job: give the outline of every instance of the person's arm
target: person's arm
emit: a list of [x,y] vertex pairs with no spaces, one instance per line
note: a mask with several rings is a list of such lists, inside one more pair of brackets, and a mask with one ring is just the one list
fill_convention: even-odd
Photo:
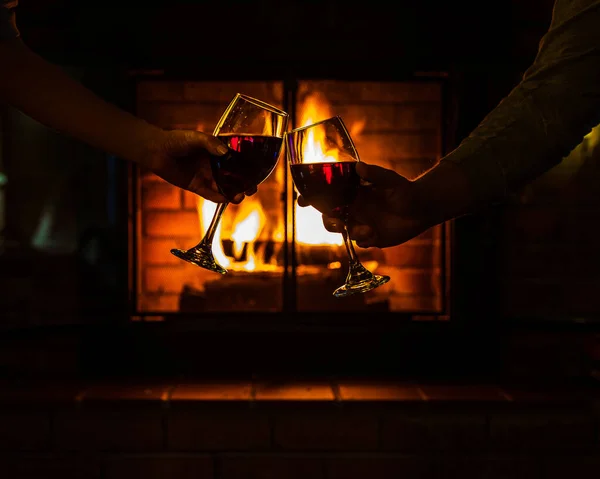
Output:
[[[39,122],[99,149],[139,164],[173,185],[186,189],[212,201],[221,202],[225,200],[214,180],[210,166],[210,158],[226,154],[229,150],[215,136],[198,131],[164,130],[146,122],[104,101],[58,68],[34,53],[20,41],[14,11],[18,0],[0,0],[0,102],[5,102],[15,107]],[[242,201],[244,194],[234,197],[234,202]],[[255,190],[249,190],[246,194],[254,194]]]
[[71,136],[90,145],[128,160],[143,164],[146,157],[146,150],[154,138],[162,134],[162,130],[104,101],[69,76],[59,68],[49,63],[29,49],[19,38],[0,40],[0,64],[5,72],[10,74],[0,74],[0,101],[7,103],[49,127]]
[[49,63],[29,49],[21,40],[15,20],[15,11],[18,0],[0,0],[0,65],[2,69],[0,76],[0,101],[11,105],[49,127],[71,136],[90,145],[128,160],[142,164],[151,156],[148,151],[156,139],[163,134],[163,130],[148,123],[102,100],[69,76],[61,69]]
[[462,143],[435,167],[416,181],[417,188],[424,196],[423,201],[436,223],[472,212],[481,207],[504,199],[507,194],[520,188],[560,162],[600,121],[600,0],[556,0],[550,29],[543,38],[536,58],[521,82],[483,121]]

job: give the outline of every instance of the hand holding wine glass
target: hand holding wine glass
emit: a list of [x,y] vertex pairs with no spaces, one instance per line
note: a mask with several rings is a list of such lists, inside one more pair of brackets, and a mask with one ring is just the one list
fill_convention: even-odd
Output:
[[214,258],[212,251],[212,242],[222,215],[229,203],[242,193],[253,190],[269,176],[274,169],[279,158],[288,119],[287,113],[271,105],[243,94],[238,93],[232,100],[219,121],[213,133],[220,141],[228,147],[229,152],[222,156],[212,155],[210,159],[212,174],[220,192],[226,200],[218,205],[210,225],[204,237],[199,244],[188,250],[172,249],[171,253],[179,258],[206,269],[223,274],[227,272]]
[[356,166],[360,160],[353,142],[341,118],[336,116],[315,124],[293,130],[286,135],[286,150],[292,176],[295,186],[307,203],[313,206],[323,214],[338,220],[349,258],[349,271],[345,284],[335,290],[333,294],[337,297],[343,297],[354,294],[367,292],[388,282],[390,277],[371,273],[360,263],[349,235],[347,225],[349,208],[356,199],[361,180],[356,171]]
[[[441,221],[436,221],[436,216],[430,213],[431,207],[426,200],[429,192],[423,191],[418,181],[411,181],[392,170],[360,161],[356,167],[362,185],[359,189],[356,201],[351,206],[348,211],[348,228],[351,239],[361,248],[375,247],[384,248],[399,245],[417,236]],[[343,225],[337,217],[323,214],[323,223],[327,231],[342,233]],[[305,198],[301,197],[297,200],[300,206],[306,206],[310,204]]]

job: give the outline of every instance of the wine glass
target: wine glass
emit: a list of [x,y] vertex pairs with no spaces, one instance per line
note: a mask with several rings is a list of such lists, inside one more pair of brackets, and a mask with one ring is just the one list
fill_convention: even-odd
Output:
[[373,274],[362,265],[358,258],[348,232],[347,226],[348,208],[356,198],[360,184],[360,178],[356,171],[356,165],[360,160],[357,151],[349,133],[345,126],[341,117],[336,116],[311,125],[295,129],[286,134],[286,149],[292,177],[297,190],[315,208],[326,215],[339,218],[343,224],[342,234],[349,258],[349,270],[345,283],[334,291],[334,297],[343,297],[372,290],[388,282],[390,277]]
[[206,269],[223,274],[227,274],[227,270],[217,263],[212,252],[213,239],[221,218],[230,201],[237,195],[259,185],[271,174],[277,164],[283,142],[283,137],[287,128],[288,114],[280,109],[254,98],[238,93],[231,101],[214,129],[213,135],[220,139],[230,150],[223,156],[212,156],[210,160],[212,174],[221,193],[228,201],[219,203],[204,238],[195,246],[187,250],[171,249],[171,253],[179,258]]

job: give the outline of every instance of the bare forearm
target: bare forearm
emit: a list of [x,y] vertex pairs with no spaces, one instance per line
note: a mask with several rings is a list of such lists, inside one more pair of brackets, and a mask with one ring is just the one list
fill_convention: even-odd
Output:
[[143,163],[147,146],[155,136],[161,134],[162,130],[104,101],[70,77],[59,68],[47,62],[27,48],[19,39],[0,41],[0,63],[8,74],[0,74],[0,100],[12,105],[47,126],[74,137],[90,145],[134,162]]

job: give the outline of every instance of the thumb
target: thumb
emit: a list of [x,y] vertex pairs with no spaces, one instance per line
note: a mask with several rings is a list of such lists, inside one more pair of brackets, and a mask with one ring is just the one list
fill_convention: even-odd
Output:
[[186,139],[188,144],[188,148],[193,151],[195,149],[199,148],[204,149],[214,156],[221,156],[225,154],[229,151],[226,145],[223,144],[217,137],[201,132],[190,132]]
[[360,161],[356,166],[356,170],[361,179],[376,186],[385,187],[393,186],[397,184],[399,175],[392,170],[375,165],[373,165]]

